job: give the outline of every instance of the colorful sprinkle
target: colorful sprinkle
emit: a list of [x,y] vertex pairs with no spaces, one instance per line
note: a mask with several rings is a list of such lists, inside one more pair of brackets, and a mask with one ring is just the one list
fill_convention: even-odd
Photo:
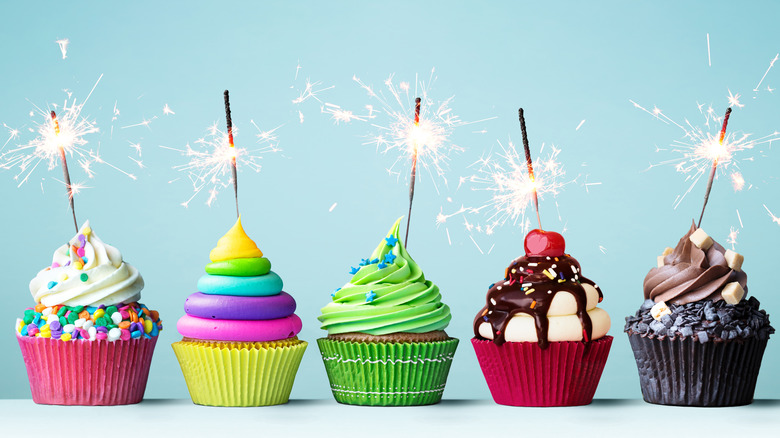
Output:
[[555,278],[554,271],[553,272],[549,272],[553,270],[551,269],[549,270],[545,269],[542,273],[550,279],[554,279]]
[[383,269],[387,267],[388,266],[384,263],[379,263],[377,266],[378,269]]
[[384,263],[389,264],[393,264],[395,259],[397,258],[397,256],[391,253],[389,253],[384,256]]
[[376,298],[377,294],[376,295],[372,289],[371,291],[367,292],[366,295],[366,302],[371,302]]
[[398,239],[393,236],[390,236],[385,238],[387,247],[388,246],[393,247],[397,244],[398,240]]
[[58,283],[53,281],[50,281],[47,286],[49,290],[55,287]]
[[359,268],[351,267],[350,268],[350,274],[354,275],[355,274],[359,271]]
[[88,281],[89,277],[87,273],[83,273],[80,275],[80,279],[83,283],[84,282]]
[[528,295],[535,291],[535,288],[531,288],[525,291],[525,295]]

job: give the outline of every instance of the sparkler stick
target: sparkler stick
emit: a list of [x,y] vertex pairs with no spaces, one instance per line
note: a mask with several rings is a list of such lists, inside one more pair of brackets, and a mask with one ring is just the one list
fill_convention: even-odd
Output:
[[533,185],[533,198],[540,230],[542,229],[542,226],[540,218],[537,190],[535,183],[535,179],[527,134],[523,108],[519,108],[518,113],[521,126],[523,146],[524,148],[527,166],[530,180]]
[[[704,212],[706,207],[716,173],[718,162],[718,158],[717,154],[713,159],[713,163],[711,169],[705,194],[704,201],[699,221],[697,227],[700,228],[703,217]],[[719,137],[719,145],[722,146],[724,142],[727,127],[730,115],[732,111],[732,107],[729,107],[726,112],[724,118],[722,126]]]
[[[408,247],[408,239],[414,193],[417,167],[418,147],[417,139],[415,139],[413,146],[414,148],[410,182],[409,199],[409,209],[407,219],[407,224],[404,245]],[[420,120],[421,98],[417,97],[415,100],[414,123],[415,128],[419,127]]]
[[[65,184],[68,195],[70,208],[72,212],[73,220],[77,233],[79,229],[75,213],[73,192],[66,158],[65,150],[62,145],[58,145],[58,148],[62,165]],[[55,134],[59,137],[60,131],[59,124],[56,113],[52,110],[50,114],[54,127]]]
[[224,94],[225,111],[226,113],[227,130],[229,145],[233,154],[231,158],[231,167],[234,190],[235,195],[236,209],[237,216],[240,216],[239,212],[238,197],[237,168],[235,144],[234,143],[232,127],[232,121],[229,98],[229,91],[225,89]]

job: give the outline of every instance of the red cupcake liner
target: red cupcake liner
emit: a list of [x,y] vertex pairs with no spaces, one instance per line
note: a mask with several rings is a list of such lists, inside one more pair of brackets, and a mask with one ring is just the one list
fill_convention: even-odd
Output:
[[38,404],[71,405],[85,405],[90,406],[136,404],[143,399],[154,349],[157,337],[110,342],[106,340],[89,341],[85,340],[65,341],[50,338],[17,336],[28,375],[33,401]]
[[543,350],[534,342],[506,342],[500,347],[492,341],[473,338],[472,343],[494,401],[501,405],[536,407],[569,406],[587,405],[591,403],[608,357],[613,337],[606,336],[600,339],[589,342],[551,342],[548,348]]

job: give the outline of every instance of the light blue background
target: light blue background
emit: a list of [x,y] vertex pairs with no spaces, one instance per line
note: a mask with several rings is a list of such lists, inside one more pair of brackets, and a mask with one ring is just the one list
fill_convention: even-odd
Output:
[[[323,98],[355,110],[370,101],[351,80],[353,74],[378,87],[390,73],[409,81],[435,67],[440,75],[434,91],[441,97],[457,96],[453,106],[464,121],[499,116],[473,130],[487,129],[486,135],[460,128],[456,140],[468,149],[451,161],[450,179],[471,174],[466,166],[509,137],[520,140],[516,107],[525,107],[533,145],[557,144],[569,177],[581,176],[557,198],[563,222],[558,222],[553,201],[542,201],[542,215],[548,229],[566,228],[567,248],[605,292],[604,308],[612,315],[615,343],[596,397],[640,397],[635,363],[622,330],[624,318],[640,305],[642,280],[664,246],[674,245],[700,210],[703,182],[676,211],[671,204],[688,185],[671,167],[645,168],[668,157],[654,151],[680,138],[681,131],[633,108],[628,100],[659,107],[677,120],[701,121],[695,102],[710,104],[721,114],[730,88],[747,105],[733,113],[730,130],[764,135],[779,129],[780,92],[752,91],[780,47],[777,3],[691,2],[567,2],[545,7],[542,2],[219,2],[187,2],[103,2],[2,4],[0,35],[0,122],[21,128],[29,123],[30,103],[60,102],[67,87],[83,98],[101,73],[105,75],[84,112],[96,118],[104,133],[87,138],[100,143],[105,158],[131,169],[129,142],[141,142],[146,168],[134,182],[104,166],[76,201],[77,213],[142,272],[147,284],[143,300],[166,320],[149,379],[147,397],[187,398],[186,387],[169,344],[179,339],[174,327],[216,241],[235,221],[231,192],[226,190],[211,209],[198,197],[187,210],[178,205],[190,192],[170,167],[183,159],[158,145],[180,147],[197,139],[212,122],[223,123],[222,90],[230,89],[235,123],[243,128],[236,141],[250,141],[250,118],[266,129],[282,124],[279,134],[283,154],[268,155],[262,173],[242,172],[240,197],[245,228],[267,255],[297,301],[304,328],[299,337],[311,342],[292,393],[293,398],[329,398],[327,379],[314,340],[323,335],[315,318],[332,290],[348,280],[348,268],[371,251],[395,219],[407,211],[407,187],[384,171],[393,160],[362,144],[367,124],[335,125],[312,104],[296,107],[290,103],[306,77],[337,87]],[[486,241],[495,246],[489,255],[481,255],[454,218],[449,225],[453,244],[433,221],[439,211],[483,202],[485,193],[454,190],[437,195],[426,176],[418,185],[409,249],[429,278],[439,285],[454,316],[448,333],[461,339],[445,398],[488,398],[489,394],[470,345],[472,319],[483,303],[487,285],[500,278],[509,262],[522,253],[522,232],[508,225]],[[27,378],[11,327],[24,308],[33,304],[26,284],[49,261],[53,250],[73,234],[57,170],[37,172],[31,183],[17,190],[10,171],[0,173],[2,248],[0,260],[4,297],[0,318],[7,330],[0,340],[0,397],[29,397]],[[757,158],[740,166],[752,189],[734,194],[726,177],[716,181],[704,223],[706,230],[724,245],[730,226],[739,226],[735,210],[739,208],[744,224],[736,250],[745,254],[750,290],[773,316],[780,314],[775,247],[780,234],[761,204],[780,214],[777,174],[778,152],[767,147],[743,154]],[[769,343],[756,397],[780,397],[780,346],[775,338]],[[780,72],[772,69],[762,85],[780,88]],[[69,38],[68,58],[63,61],[54,40]],[[115,102],[122,113],[110,139],[111,113]],[[118,128],[157,116],[149,128]],[[602,182],[587,192],[582,184],[587,173],[589,182]],[[710,33],[712,66],[708,66],[706,34]],[[165,102],[177,113],[161,115]],[[303,68],[297,82],[293,80],[298,61]],[[84,181],[83,173],[74,168],[74,181]],[[304,124],[298,123],[298,108],[307,116]],[[32,137],[23,130],[19,143]]]

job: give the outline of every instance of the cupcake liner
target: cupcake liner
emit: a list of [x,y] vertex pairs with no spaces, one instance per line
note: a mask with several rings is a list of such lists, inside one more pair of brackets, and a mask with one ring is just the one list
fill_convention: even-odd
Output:
[[296,374],[308,343],[294,338],[286,340],[260,343],[234,342],[184,341],[171,344],[178,359],[193,403],[201,405],[242,407],[278,405],[288,402]]
[[591,403],[607,360],[613,337],[606,336],[597,340],[589,342],[550,342],[548,349],[541,349],[536,342],[507,342],[498,347],[493,341],[473,338],[472,343],[494,401],[501,405],[542,407],[555,406],[577,406]]
[[713,341],[702,343],[692,338],[680,339],[660,339],[644,337],[636,334],[630,334],[629,339],[637,364],[643,398],[648,403],[667,405],[716,407],[721,406],[738,406],[752,403],[755,388],[761,362],[767,341],[754,338],[747,340]]
[[85,405],[89,406],[134,404],[140,402],[143,398],[157,337],[135,339],[111,342],[104,340],[89,341],[85,340],[68,341],[39,337],[25,337],[16,335],[26,367],[31,389],[33,401],[38,404],[73,405]]
[[322,338],[317,341],[321,352],[334,397],[340,403],[368,406],[412,406],[438,403],[441,399],[458,341],[454,338],[443,341],[410,343],[404,342],[360,342],[340,341]]

